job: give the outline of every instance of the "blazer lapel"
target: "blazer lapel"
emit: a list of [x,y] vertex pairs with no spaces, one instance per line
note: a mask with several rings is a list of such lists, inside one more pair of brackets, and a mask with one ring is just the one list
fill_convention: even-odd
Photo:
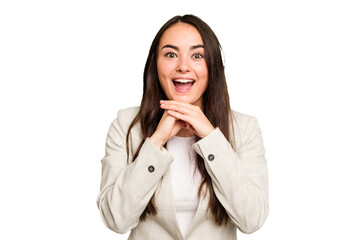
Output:
[[159,211],[158,212],[157,217],[164,227],[177,239],[186,239],[186,238],[200,222],[204,220],[206,216],[206,212],[209,199],[209,195],[208,192],[205,196],[206,189],[205,186],[202,190],[201,195],[195,216],[190,226],[186,236],[183,236],[179,227],[178,222],[176,216],[176,212],[174,200],[172,179],[171,174],[171,169],[169,169],[164,176],[158,187],[156,191],[156,203]]
[[[159,183],[155,193],[155,200],[158,211],[157,215],[153,219],[157,221],[177,240],[184,240],[193,230],[198,224],[206,218],[207,207],[209,199],[209,193],[207,192],[205,187],[203,187],[199,201],[199,204],[194,218],[190,226],[187,235],[183,236],[179,227],[176,216],[176,211],[174,201],[172,178],[171,173],[170,167],[169,169],[164,175],[162,179]],[[131,159],[137,148],[141,143],[142,139],[141,134],[141,128],[139,122],[137,122],[131,131],[130,138],[130,153],[131,155],[129,159]]]
[[193,220],[185,237],[185,240],[189,234],[194,230],[199,223],[204,221],[206,217],[208,203],[209,201],[209,194],[206,190],[205,185],[202,189],[198,207],[195,215]]
[[167,229],[175,239],[180,240],[184,239],[183,237],[176,218],[176,213],[173,194],[173,189],[171,173],[171,168],[165,173],[161,182],[160,182],[156,191],[156,204],[158,209],[157,218],[159,222],[163,225],[163,227]]

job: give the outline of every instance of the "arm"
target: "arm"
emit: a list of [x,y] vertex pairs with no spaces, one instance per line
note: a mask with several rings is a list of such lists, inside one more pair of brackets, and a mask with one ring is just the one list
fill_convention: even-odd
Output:
[[230,218],[243,233],[252,233],[261,227],[266,219],[268,214],[268,181],[266,160],[264,156],[265,151],[263,145],[261,134],[256,118],[251,117],[247,123],[242,136],[240,148],[235,152],[218,127],[210,134],[193,145],[196,152],[201,155],[205,162],[205,166],[212,179],[215,193],[217,197],[227,212]]
[[107,227],[116,232],[121,233],[125,233],[132,229],[138,224],[140,216],[146,207],[149,201],[156,189],[161,178],[168,169],[174,158],[167,152],[165,148],[161,150],[152,143],[149,138],[146,139],[135,161],[130,164],[127,163],[126,144],[126,128],[121,128],[119,122],[119,118],[113,121],[108,132],[106,143],[106,152],[105,156],[102,160],[102,170],[101,189],[97,199],[97,204],[104,222]]

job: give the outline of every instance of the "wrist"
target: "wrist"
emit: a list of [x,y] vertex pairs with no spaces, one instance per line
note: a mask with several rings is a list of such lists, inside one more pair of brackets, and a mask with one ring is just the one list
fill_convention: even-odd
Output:
[[155,133],[149,138],[152,143],[161,150],[164,144],[164,142],[165,141],[161,140]]
[[206,133],[207,134],[205,134],[200,138],[204,138],[213,132],[215,129],[212,125],[211,128],[208,129]]

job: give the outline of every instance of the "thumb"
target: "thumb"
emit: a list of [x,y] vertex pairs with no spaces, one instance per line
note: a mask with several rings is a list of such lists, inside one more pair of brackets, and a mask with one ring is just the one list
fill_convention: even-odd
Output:
[[184,126],[185,122],[181,120],[177,120],[177,122],[176,120],[173,126],[172,133],[171,135],[173,136],[177,134]]

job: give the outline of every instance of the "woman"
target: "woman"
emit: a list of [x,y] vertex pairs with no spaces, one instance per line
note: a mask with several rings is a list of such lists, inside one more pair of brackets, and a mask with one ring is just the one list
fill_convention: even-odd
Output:
[[236,228],[245,233],[254,232],[262,226],[268,214],[268,201],[267,168],[261,134],[256,118],[231,110],[225,78],[220,45],[217,38],[209,26],[200,19],[192,15],[173,17],[160,29],[152,43],[144,72],[143,95],[140,107],[135,107],[121,110],[109,129],[106,145],[106,154],[102,161],[102,173],[101,190],[97,201],[100,212],[106,226],[119,233],[131,232],[129,239],[224,239],[229,240],[236,239]]

